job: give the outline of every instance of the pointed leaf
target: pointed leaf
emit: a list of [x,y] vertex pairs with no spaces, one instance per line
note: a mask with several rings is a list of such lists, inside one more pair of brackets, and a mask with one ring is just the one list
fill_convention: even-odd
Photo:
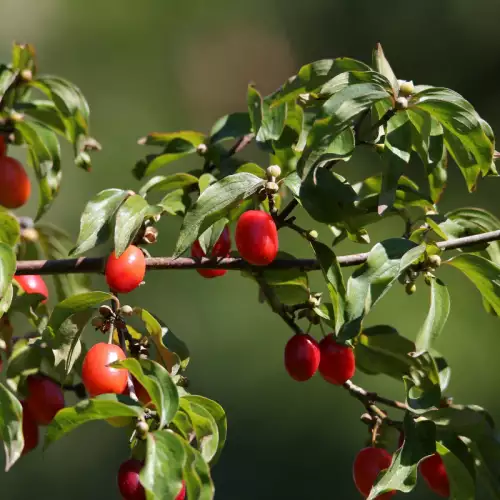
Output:
[[209,143],[214,144],[227,140],[237,139],[238,138],[248,134],[251,132],[251,124],[249,114],[246,112],[236,112],[224,116],[218,119],[211,129]]
[[19,240],[20,236],[20,227],[17,218],[7,212],[0,212],[0,242],[5,244],[13,248]]
[[378,43],[373,53],[373,65],[376,70],[383,75],[390,81],[393,91],[394,96],[397,96],[399,93],[399,83],[388,61],[385,56],[384,52],[380,43]]
[[156,176],[152,178],[140,189],[139,193],[142,197],[151,192],[163,192],[186,187],[198,183],[198,178],[188,173],[179,173],[167,176]]
[[109,189],[100,192],[95,198],[88,202],[81,217],[79,234],[76,248],[71,251],[71,255],[76,255],[81,254],[106,241],[109,236],[109,229],[108,224],[120,206],[129,195],[126,191],[118,189]]
[[210,473],[210,468],[199,452],[186,443],[184,443],[184,448],[186,452],[186,462],[184,466],[183,472],[187,493],[187,498],[195,498],[199,500],[211,500],[214,498],[215,488]]
[[0,439],[3,443],[5,452],[5,470],[8,471],[21,456],[24,446],[24,441],[22,429],[22,414],[23,410],[20,402],[3,383],[0,382]]
[[16,257],[11,247],[5,243],[0,242],[0,317],[8,308],[12,299],[12,288],[11,284],[16,268]]

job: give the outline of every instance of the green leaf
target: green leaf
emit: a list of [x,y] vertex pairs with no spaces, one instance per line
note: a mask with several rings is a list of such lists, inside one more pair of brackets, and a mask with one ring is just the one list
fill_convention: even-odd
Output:
[[96,291],[79,294],[69,297],[56,305],[49,319],[48,328],[53,339],[57,340],[57,333],[65,321],[73,315],[96,307],[107,300],[111,300],[112,294],[105,292]]
[[287,112],[287,107],[285,103],[273,106],[271,106],[269,99],[264,99],[262,103],[262,122],[257,134],[256,139],[258,142],[277,141],[280,137],[284,129]]
[[171,215],[177,215],[184,216],[191,206],[192,202],[188,192],[186,189],[176,189],[165,196],[158,204],[164,211]]
[[494,310],[496,315],[500,315],[500,267],[485,258],[471,254],[461,254],[444,262],[462,271],[472,282],[480,292],[485,302]]
[[216,454],[212,457],[210,462],[212,466],[217,462],[219,458],[227,438],[227,418],[224,409],[216,402],[202,396],[196,395],[188,395],[183,398],[202,407],[210,413],[214,419],[218,429],[218,444]]
[[434,423],[424,420],[418,421],[414,421],[410,414],[406,413],[403,424],[404,433],[405,439],[403,445],[394,455],[390,467],[379,475],[369,495],[368,500],[373,500],[378,496],[386,492],[395,490],[407,493],[413,490],[416,484],[417,478],[417,467],[419,462],[424,458],[433,454],[436,449],[436,433]]
[[139,140],[139,144],[150,146],[162,146],[164,149],[162,153],[158,155],[150,155],[136,163],[133,172],[134,176],[139,180],[146,176],[151,174],[160,168],[176,160],[197,152],[197,147],[205,141],[205,135],[201,133],[192,131],[180,131],[172,133],[153,133]]
[[45,126],[24,121],[16,123],[16,128],[22,136],[24,142],[28,145],[29,151],[28,158],[35,171],[38,182],[39,190],[39,201],[36,219],[38,219],[47,211],[54,200],[59,190],[62,175],[61,170],[60,148],[58,140],[54,132]]
[[396,329],[387,325],[378,325],[363,329],[355,346],[356,367],[365,373],[372,374],[385,374],[399,381],[405,375],[410,375],[410,367],[414,365],[413,358],[408,354],[415,351],[415,344],[406,338],[400,335]]
[[200,453],[184,442],[184,447],[186,454],[186,463],[183,470],[184,478],[186,484],[187,498],[194,498],[200,500],[212,500],[214,497],[215,490],[213,482],[210,475],[210,469],[208,465],[203,459]]
[[388,79],[391,84],[393,91],[394,96],[398,96],[399,92],[399,85],[398,80],[395,75],[388,61],[385,56],[384,52],[380,43],[377,43],[377,45],[373,52],[373,65],[374,69],[383,75]]
[[[38,234],[38,242],[46,259],[51,260],[67,258],[70,251],[73,246],[73,242],[65,231],[50,224],[42,224],[38,223],[35,227]],[[81,273],[82,274],[56,274],[52,277],[56,290],[56,292],[59,302],[70,296],[90,291],[90,279],[89,275]]]
[[201,234],[198,240],[203,251],[207,256],[211,255],[213,247],[214,247],[229,221],[225,217],[216,222]]
[[256,134],[258,133],[262,124],[262,98],[260,94],[253,84],[249,84],[247,91],[247,103],[250,121],[252,127],[252,131]]
[[442,88],[429,88],[414,94],[409,104],[427,112],[437,119],[444,128],[446,147],[464,175],[469,191],[474,191],[479,174],[485,175],[489,172],[493,159],[494,147],[481,125],[479,117],[472,106],[460,95],[450,90]]
[[10,246],[0,241],[0,317],[8,308],[12,299],[12,288],[11,284],[16,268],[16,257],[14,252]]
[[113,417],[138,417],[142,416],[144,412],[143,408],[126,395],[104,394],[88,400],[83,400],[74,406],[65,408],[59,411],[47,428],[46,436],[44,446],[46,448],[66,434],[83,424],[95,420],[106,420]]
[[18,75],[19,71],[14,71],[10,68],[4,64],[0,64],[0,104],[6,101],[8,97],[10,97],[11,92],[8,92],[11,87],[15,81]]
[[433,343],[440,334],[447,320],[450,310],[450,297],[446,285],[440,280],[436,278],[431,278],[430,289],[430,308],[426,319],[417,336],[416,343],[416,347],[417,351],[426,351],[430,349]]
[[145,465],[140,474],[140,480],[146,491],[146,496],[148,500],[174,500],[179,493],[182,487],[183,471],[186,461],[186,448],[182,439],[171,431],[167,430],[162,430],[147,434],[147,448]]
[[248,134],[251,132],[251,124],[249,114],[246,112],[236,112],[224,116],[218,119],[211,129],[209,143],[214,144],[227,140],[237,139],[238,138]]
[[180,401],[181,408],[189,417],[193,427],[196,437],[196,444],[204,460],[209,463],[215,457],[219,450],[219,433],[217,424],[212,414],[203,406],[194,401],[188,399],[188,397],[183,397]]
[[410,368],[410,376],[405,376],[404,380],[407,396],[406,400],[408,406],[413,413],[422,414],[432,408],[440,406],[441,394],[439,371],[435,360],[427,351],[414,356],[413,360],[415,364]]
[[370,71],[371,69],[368,65],[356,60],[348,58],[338,58],[336,59],[329,59],[319,60],[301,67],[297,75],[293,76],[279,89],[268,97],[269,101],[276,105],[296,98],[301,94],[312,92],[316,90],[341,73],[348,71]]
[[400,111],[388,121],[386,126],[385,145],[382,156],[383,159],[386,164],[386,170],[383,175],[378,210],[379,216],[394,205],[396,198],[396,193],[399,186],[399,180],[406,169],[410,160],[412,145],[411,123],[405,111]]
[[171,422],[179,406],[179,398],[177,389],[168,372],[164,367],[154,361],[147,359],[140,359],[128,358],[124,360],[114,362],[110,366],[117,368],[123,368],[128,369],[148,393],[159,415],[160,419],[159,425],[161,429]]
[[226,213],[240,201],[254,194],[266,183],[261,179],[252,174],[246,173],[238,173],[226,177],[214,184],[208,187],[200,196],[189,212],[187,213],[182,226],[174,254],[174,258],[180,256],[184,251],[188,249],[199,236],[203,232],[216,221],[225,216]]
[[119,208],[116,215],[116,220],[114,234],[115,255],[119,258],[135,238],[145,219],[161,212],[159,207],[150,206],[142,196],[137,194],[129,196]]
[[22,407],[19,401],[4,384],[0,382],[0,440],[4,443],[5,457],[5,470],[8,471],[21,456],[24,446],[24,441],[22,429]]
[[341,176],[324,168],[312,168],[306,178],[301,185],[300,192],[300,197],[303,206],[312,218],[320,222],[331,224],[343,221],[359,213],[355,205],[357,199],[357,195],[350,184]]
[[333,307],[335,321],[335,331],[338,332],[343,323],[344,319],[346,292],[344,281],[335,253],[331,249],[321,242],[313,241],[311,245],[320,265],[324,277],[327,283],[327,286]]
[[365,315],[387,292],[401,274],[417,259],[425,252],[425,246],[418,246],[414,243],[404,238],[392,238],[376,244],[370,251],[366,262],[354,271],[348,281],[347,286],[346,316],[347,320],[339,336],[345,340],[355,337],[360,332],[361,322]]
[[102,191],[87,204],[81,217],[80,226],[80,231],[77,242],[76,248],[69,253],[73,255],[81,254],[106,241],[109,236],[109,229],[108,224],[120,206],[126,199],[129,195],[127,191],[116,189],[109,189]]
[[17,102],[14,108],[16,111],[24,114],[34,119],[37,123],[42,124],[66,138],[66,126],[54,103],[48,100],[32,100],[28,102]]
[[252,163],[246,163],[242,165],[236,170],[236,173],[240,173],[245,172],[250,173],[262,179],[268,180],[267,179],[267,175],[264,169],[256,164]]
[[16,217],[6,212],[0,212],[0,242],[5,244],[11,247],[15,246],[19,240],[20,236],[20,227]]
[[179,173],[167,176],[156,176],[152,178],[140,189],[139,193],[142,197],[152,192],[162,192],[187,187],[198,183],[198,178],[188,173]]
[[163,341],[165,336],[174,337],[163,322],[158,318],[145,309],[140,309],[140,317],[145,325],[149,335],[154,343],[163,364],[171,375],[175,375],[179,369],[182,358],[186,366],[189,359],[189,351],[186,356],[187,347],[180,341],[178,341],[181,348],[179,355],[167,348]]

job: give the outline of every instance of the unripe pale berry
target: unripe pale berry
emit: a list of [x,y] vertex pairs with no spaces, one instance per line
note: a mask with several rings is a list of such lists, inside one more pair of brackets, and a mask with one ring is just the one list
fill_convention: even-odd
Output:
[[267,168],[266,172],[268,176],[274,178],[278,178],[281,174],[281,168],[277,165],[272,165]]
[[415,283],[411,282],[409,283],[407,283],[405,287],[405,290],[408,295],[413,295],[416,291],[417,288]]
[[317,231],[315,230],[310,230],[308,234],[309,238],[315,240],[317,239],[319,235]]
[[441,257],[438,255],[430,255],[428,259],[429,266],[435,269],[441,266]]
[[399,91],[399,95],[404,97],[408,97],[414,93],[414,86],[413,81],[410,81],[398,80],[400,90]]
[[202,143],[197,146],[196,151],[198,155],[203,156],[208,152],[208,147],[206,144]]
[[120,313],[122,316],[126,316],[128,317],[133,315],[134,313],[134,312],[133,308],[129,305],[125,305],[120,308]]
[[271,182],[271,181],[266,183],[266,191],[273,194],[278,192],[279,191],[279,187],[277,183],[275,182]]

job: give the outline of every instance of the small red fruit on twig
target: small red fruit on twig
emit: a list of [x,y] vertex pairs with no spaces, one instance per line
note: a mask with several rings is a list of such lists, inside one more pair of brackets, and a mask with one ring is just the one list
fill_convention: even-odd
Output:
[[[219,238],[213,247],[209,257],[214,258],[224,258],[229,256],[230,249],[231,245],[229,228],[226,225]],[[221,269],[197,269],[197,271],[202,277],[209,278],[219,277],[226,274],[227,270]],[[199,241],[200,240],[196,240],[191,249],[191,254],[193,258],[200,259],[207,256],[203,250]]]
[[296,334],[286,343],[284,359],[286,369],[291,377],[297,381],[305,381],[311,378],[317,371],[320,361],[320,352],[318,344],[314,338],[307,334]]
[[6,156],[0,156],[0,204],[6,208],[13,209],[23,206],[29,199],[31,192],[31,184],[28,176],[23,166],[16,159]]
[[15,276],[14,278],[26,294],[41,294],[46,298],[41,302],[46,304],[49,295],[47,286],[45,282],[41,276],[37,275],[23,275],[19,276]]
[[36,375],[27,377],[28,396],[25,401],[25,405],[29,410],[35,421],[40,425],[48,425],[59,411],[65,407],[64,395],[60,386],[50,379],[42,375]]
[[342,344],[337,343],[332,333],[321,340],[319,345],[321,357],[319,367],[319,372],[326,381],[336,385],[342,385],[354,375],[355,371],[355,357],[352,349]]
[[144,278],[146,269],[146,263],[144,255],[138,247],[131,245],[117,258],[114,251],[108,258],[105,271],[105,275],[106,281],[111,290],[118,293],[127,293],[137,288]]
[[436,494],[446,498],[450,496],[450,486],[448,477],[444,463],[441,457],[437,452],[435,454],[423,460],[419,465],[419,471],[430,489]]
[[35,420],[29,410],[26,406],[25,402],[22,402],[23,411],[22,422],[22,429],[24,440],[24,447],[22,452],[22,456],[37,447],[39,439],[39,430]]
[[[392,459],[391,455],[385,450],[381,448],[369,447],[361,450],[356,457],[353,466],[353,478],[356,486],[359,491],[365,498],[369,496],[371,490],[380,472],[386,469],[390,466]],[[396,491],[390,491],[377,497],[377,500],[387,500],[395,495]]]

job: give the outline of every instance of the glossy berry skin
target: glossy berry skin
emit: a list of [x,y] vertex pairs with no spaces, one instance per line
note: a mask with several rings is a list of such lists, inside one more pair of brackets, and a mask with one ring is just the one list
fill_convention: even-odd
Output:
[[46,304],[49,295],[47,286],[45,282],[41,276],[37,275],[24,275],[20,276],[13,276],[16,281],[24,291],[26,293],[31,294],[35,294],[35,293],[43,295],[46,299],[41,302]]
[[146,263],[144,255],[138,247],[130,245],[121,256],[117,258],[114,251],[109,257],[106,265],[105,274],[106,282],[112,291],[120,293],[127,293],[137,288],[144,278],[146,267]]
[[29,199],[31,192],[31,183],[22,165],[16,159],[6,156],[0,156],[0,204],[6,208],[13,209],[23,206]]
[[182,487],[179,493],[176,497],[175,500],[185,500],[186,496],[186,486],[184,480],[182,483]]
[[24,440],[24,447],[22,452],[22,456],[26,454],[30,451],[37,447],[39,439],[39,430],[35,420],[32,415],[28,408],[26,407],[25,402],[22,402],[23,410],[22,425],[22,429]]
[[273,218],[266,212],[255,210],[251,210],[242,214],[237,223],[235,238],[237,248],[242,258],[251,264],[258,266],[265,266],[273,262],[277,254],[279,245],[277,229]]
[[145,500],[146,496],[145,491],[139,480],[139,474],[143,466],[143,464],[139,461],[134,459],[130,459],[120,465],[117,479],[119,490],[124,500]]
[[441,457],[437,452],[435,454],[423,460],[419,465],[419,471],[430,489],[435,493],[445,498],[448,498],[450,494],[450,488],[448,476],[445,467],[444,463]]
[[119,369],[106,366],[116,361],[125,359],[125,355],[122,349],[114,344],[98,343],[90,349],[85,357],[82,368],[82,381],[87,391],[91,397],[107,393],[122,394],[127,385],[128,371],[124,369]]
[[352,349],[335,341],[333,334],[330,334],[322,339],[319,345],[321,357],[319,367],[319,372],[326,381],[336,385],[342,385],[354,375],[355,371],[355,357]]
[[320,361],[320,353],[319,346],[315,339],[307,334],[296,334],[288,341],[285,348],[284,359],[285,367],[291,377],[297,381],[305,381],[311,378],[317,371]]
[[[355,484],[359,492],[367,499],[373,486],[380,472],[390,466],[392,459],[391,455],[385,450],[380,448],[369,447],[361,450],[356,457],[353,466],[353,476]],[[396,490],[379,495],[376,500],[387,500],[396,494]]]
[[[219,238],[213,247],[210,257],[215,258],[223,258],[229,255],[231,245],[229,228],[226,225]],[[221,269],[197,269],[197,272],[202,276],[206,278],[211,278],[223,276],[227,273],[227,270]],[[200,259],[207,256],[206,255],[197,239],[191,249],[191,254],[193,258]]]
[[2,156],[6,155],[7,149],[7,147],[5,139],[3,135],[0,135],[0,156]]
[[64,395],[59,385],[50,379],[41,375],[34,375],[27,378],[28,397],[25,400],[25,404],[36,422],[40,425],[48,425],[53,419],[58,411],[65,407]]

